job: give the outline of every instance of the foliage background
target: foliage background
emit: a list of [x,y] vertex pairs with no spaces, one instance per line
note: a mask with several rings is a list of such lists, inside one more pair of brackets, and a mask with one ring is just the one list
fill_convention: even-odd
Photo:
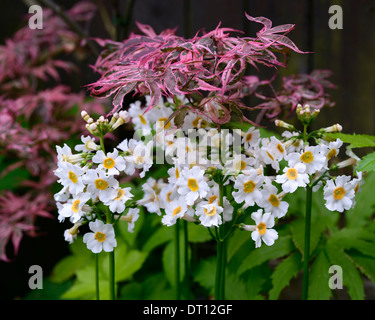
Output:
[[[250,0],[206,0],[202,1],[192,0],[119,0],[115,1],[101,1],[108,9],[115,8],[114,14],[121,18],[121,13],[125,12],[128,5],[133,5],[132,16],[128,22],[122,14],[122,24],[117,27],[124,35],[135,28],[134,20],[151,25],[157,33],[167,28],[178,27],[177,35],[193,35],[200,29],[213,30],[221,20],[222,26],[242,30],[248,35],[255,34],[254,24],[250,24],[245,18],[244,10],[254,16],[264,16],[272,20],[275,25],[293,23],[297,27],[289,35],[301,50],[315,52],[307,55],[292,54],[287,69],[281,71],[281,75],[287,75],[307,72],[313,69],[329,69],[333,71],[331,81],[337,85],[337,89],[331,92],[332,100],[336,102],[336,106],[323,112],[314,126],[319,127],[331,125],[332,121],[342,124],[346,133],[375,134],[375,59],[373,55],[375,43],[375,3],[370,0],[345,0],[337,1],[315,0],[291,1],[264,0],[260,1]],[[35,264],[41,265],[47,277],[56,263],[70,252],[68,247],[62,238],[64,227],[55,220],[41,219],[36,222],[44,233],[38,238],[23,238],[17,259],[10,263],[0,262],[0,298],[10,298],[23,297],[28,291],[27,282],[29,277],[28,270],[29,266]],[[27,13],[27,7],[23,1],[2,0],[0,4],[6,9],[0,11],[0,38],[2,43],[21,26],[22,17]],[[63,75],[63,82],[78,91],[85,85],[97,79],[97,75],[93,73],[89,67],[96,59],[90,56],[80,62],[79,73],[73,76]],[[328,26],[329,15],[328,10],[332,4],[342,5],[344,21],[342,30],[331,30]],[[108,38],[109,34],[101,22],[100,14],[98,12],[90,26],[89,35]],[[289,291],[284,292],[283,298],[294,298],[299,289],[292,286]],[[55,1],[64,7],[69,8],[77,1]],[[361,155],[369,150],[364,148],[357,151]],[[140,237],[142,246],[148,244]],[[370,288],[369,297],[374,297]],[[156,275],[150,282],[158,280]],[[157,251],[153,254],[163,254]],[[370,209],[372,204],[368,203]]]

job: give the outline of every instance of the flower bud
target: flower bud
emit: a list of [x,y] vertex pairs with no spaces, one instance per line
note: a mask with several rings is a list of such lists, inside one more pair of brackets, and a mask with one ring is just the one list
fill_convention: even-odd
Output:
[[276,126],[284,128],[290,130],[295,130],[295,127],[292,125],[285,122],[281,120],[275,120],[275,124]]

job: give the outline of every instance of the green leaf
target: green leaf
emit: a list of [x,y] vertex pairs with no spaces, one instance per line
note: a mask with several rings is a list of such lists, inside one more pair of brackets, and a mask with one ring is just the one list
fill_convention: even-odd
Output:
[[350,253],[350,256],[355,264],[366,277],[369,278],[375,285],[375,259],[371,257],[365,256],[359,253],[355,252],[354,253]]
[[[242,245],[243,245],[247,242],[253,241],[252,240],[250,235],[247,231],[237,230],[239,231],[234,232],[232,236],[229,239],[227,247],[227,258],[229,262],[234,255],[235,255]],[[250,243],[249,246],[250,248]]]
[[291,236],[283,236],[276,240],[272,246],[267,246],[264,244],[259,248],[257,248],[248,255],[243,261],[238,270],[238,274],[241,274],[246,271],[252,268],[272,259],[276,259],[285,256],[294,250],[295,248],[293,244]]
[[198,265],[194,273],[194,281],[201,285],[205,289],[209,290],[210,294],[214,293],[215,280],[216,270],[216,258],[214,257],[209,257],[209,258],[201,260]]
[[275,269],[272,275],[272,282],[273,286],[269,293],[269,299],[274,300],[278,298],[282,290],[289,284],[291,279],[295,277],[298,273],[298,272],[302,267],[301,256],[300,252],[295,252],[283,260]]
[[364,254],[375,258],[375,243],[373,242],[375,239],[373,234],[361,228],[351,229],[353,228],[345,228],[333,234],[329,241],[336,246],[343,249],[355,249]]
[[363,228],[369,221],[374,211],[375,203],[374,191],[375,185],[375,172],[370,172],[365,178],[365,182],[362,186],[361,191],[357,193],[355,198],[356,202],[355,206],[351,209],[346,212],[345,215],[348,227],[359,227]]
[[356,170],[359,171],[375,171],[375,152],[374,152],[364,156],[359,162],[357,167]]
[[132,250],[127,252],[124,257],[117,257],[118,263],[116,263],[115,276],[116,274],[116,281],[118,282],[130,279],[142,266],[147,257],[147,253],[136,250]]
[[[188,235],[188,241],[192,243],[201,243],[206,242],[212,240],[212,238],[207,230],[200,225],[197,225],[193,223],[187,223]],[[187,221],[183,221],[184,223]]]
[[149,252],[156,248],[157,247],[173,239],[173,228],[171,227],[161,226],[163,227],[158,228],[155,232],[151,234],[147,241],[144,245],[142,249],[144,251]]
[[[162,262],[165,275],[169,282],[174,288],[176,280],[175,276],[176,272],[175,267],[176,263],[175,254],[175,241],[172,241],[168,243],[164,249],[162,258]],[[182,247],[183,243],[182,234],[181,232],[180,243],[180,279],[183,279],[185,274],[184,263],[184,251]],[[189,254],[188,252],[189,257],[191,256],[190,251],[189,249]]]
[[338,247],[331,243],[327,241],[326,251],[331,265],[337,265],[342,268],[343,278],[343,284],[347,287],[348,293],[353,300],[364,300],[364,290],[362,277],[350,258],[345,252]]
[[327,300],[331,297],[332,293],[329,287],[328,283],[330,276],[329,272],[328,272],[331,265],[324,250],[322,250],[316,257],[311,266],[311,270],[309,276],[308,299],[313,300]]
[[343,141],[344,143],[348,143],[350,148],[374,147],[375,147],[375,136],[360,134],[354,134],[334,133],[326,133],[325,136],[327,136],[333,139],[339,139]]

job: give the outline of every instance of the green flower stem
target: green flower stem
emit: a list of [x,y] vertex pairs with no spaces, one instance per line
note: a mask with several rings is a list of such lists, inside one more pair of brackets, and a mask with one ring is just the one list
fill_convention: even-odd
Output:
[[222,274],[223,260],[224,242],[219,239],[217,242],[217,263],[216,272],[215,287],[215,291],[214,296],[215,300],[220,300],[222,299],[221,295],[222,291]]
[[189,267],[189,253],[188,230],[187,221],[183,220],[184,243],[184,267],[185,271],[184,286],[186,294],[187,297],[190,291],[190,282],[189,278],[190,274]]
[[181,299],[181,294],[180,275],[180,236],[179,231],[180,227],[179,223],[179,219],[177,219],[175,226],[175,269],[176,295],[176,299],[179,300]]
[[[110,300],[116,300],[115,281],[115,261],[114,248],[113,251],[109,252],[109,290]],[[107,209],[105,213],[106,215],[106,222],[107,224],[111,224],[113,219],[111,212]],[[105,154],[104,138],[100,136],[100,144],[101,148]]]
[[303,287],[302,300],[307,300],[308,296],[309,274],[310,251],[310,240],[311,218],[312,196],[312,186],[308,185],[306,188],[306,205],[305,228],[305,238],[304,249],[303,272]]
[[109,252],[109,284],[110,300],[116,300],[115,281],[115,262],[114,249],[113,251]]
[[96,300],[100,300],[99,280],[99,254],[94,254],[95,256],[95,280],[96,296]]
[[[226,238],[224,235],[225,230],[224,229],[224,224],[221,224],[217,233],[218,234],[217,241],[217,265],[215,285],[215,300],[225,300],[225,283],[226,261],[227,256],[226,251]],[[224,185],[221,181],[219,184],[219,204],[223,207],[224,199]],[[223,216],[222,219],[223,222]]]

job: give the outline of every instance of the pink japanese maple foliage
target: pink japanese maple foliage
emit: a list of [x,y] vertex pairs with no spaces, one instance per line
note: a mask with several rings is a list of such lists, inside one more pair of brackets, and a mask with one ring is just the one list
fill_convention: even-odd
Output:
[[[253,122],[242,114],[244,109],[262,109],[269,115],[278,114],[285,104],[292,104],[292,110],[296,103],[302,102],[300,98],[309,90],[297,84],[298,80],[286,79],[285,89],[288,93],[281,93],[285,96],[268,98],[259,93],[257,97],[266,101],[250,107],[241,102],[243,97],[254,94],[263,85],[272,86],[272,79],[260,79],[258,70],[261,65],[274,68],[285,67],[285,51],[293,51],[297,53],[304,53],[285,35],[295,28],[293,24],[288,24],[272,27],[272,21],[263,17],[253,17],[246,14],[248,20],[262,24],[263,28],[254,37],[240,37],[241,31],[220,27],[203,34],[198,33],[191,39],[186,39],[175,34],[176,29],[169,29],[158,34],[149,26],[137,22],[138,27],[143,34],[131,34],[129,38],[120,43],[111,40],[95,39],[104,48],[94,67],[101,76],[99,80],[88,86],[93,97],[113,97],[113,113],[121,108],[124,96],[130,93],[142,95],[148,94],[152,97],[148,110],[157,104],[161,96],[172,98],[178,95],[185,95],[191,102],[187,107],[200,114],[204,113],[218,125],[228,122],[232,111],[240,115],[245,121]],[[324,94],[319,91],[325,87],[319,80],[326,81],[317,74],[306,77],[319,92],[309,101],[314,100],[314,106],[321,107]],[[219,105],[222,111],[220,117],[207,111],[206,105],[211,103]],[[250,75],[246,74],[246,69],[255,73]],[[291,100],[285,101],[286,94]]]
[[[81,40],[65,23],[61,18],[55,15],[48,9],[43,10],[44,27],[40,30],[32,30],[26,26],[17,31],[12,38],[8,39],[0,47],[0,161],[1,165],[0,180],[17,169],[28,173],[18,184],[12,185],[11,189],[0,191],[0,260],[9,261],[16,256],[23,235],[35,236],[39,233],[35,225],[37,217],[53,217],[52,213],[56,210],[51,188],[56,181],[53,171],[56,167],[56,145],[60,145],[86,131],[80,116],[80,110],[101,114],[105,112],[102,104],[87,98],[85,91],[73,92],[72,87],[61,84],[61,71],[75,73],[76,67],[71,58],[67,60],[60,57],[83,49],[80,44]],[[92,3],[84,1],[77,4],[66,13],[76,22],[88,22],[92,17],[96,7]]]

